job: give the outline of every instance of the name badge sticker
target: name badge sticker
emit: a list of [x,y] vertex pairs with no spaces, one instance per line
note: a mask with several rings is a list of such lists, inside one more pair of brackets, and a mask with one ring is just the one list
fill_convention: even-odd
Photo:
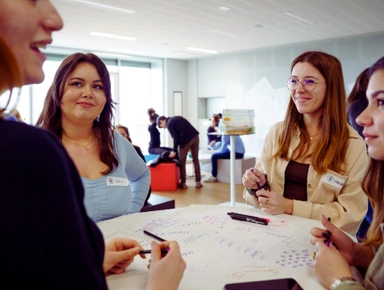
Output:
[[129,184],[129,182],[127,178],[120,177],[116,177],[108,176],[106,180],[106,186],[128,186]]
[[340,189],[344,186],[345,180],[334,175],[328,173],[328,174],[323,175],[322,180],[324,182],[331,185],[336,187]]

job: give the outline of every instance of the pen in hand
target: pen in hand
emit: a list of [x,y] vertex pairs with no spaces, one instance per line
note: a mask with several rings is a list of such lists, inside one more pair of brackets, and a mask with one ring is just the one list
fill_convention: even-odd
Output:
[[[257,191],[258,190],[259,190],[263,188],[265,190],[270,191],[270,186],[268,180],[268,175],[265,173],[261,173],[264,175],[265,181],[264,185],[262,186],[260,186],[259,182],[256,182],[256,183],[258,187]],[[254,168],[252,168],[251,171],[254,172]]]
[[[167,241],[166,240],[156,235],[145,230],[143,230],[143,233],[161,242]],[[171,249],[169,248],[165,249],[161,249],[162,255],[162,256],[166,256],[164,255]],[[146,252],[151,253],[150,252],[152,251],[150,250],[143,250],[146,251],[144,252],[142,250],[140,253],[143,252],[143,254],[147,254],[145,253]],[[165,250],[165,254],[164,252]]]
[[166,240],[160,237],[156,236],[156,235],[149,232],[145,230],[143,230],[143,233],[161,242],[167,241]]
[[[257,191],[258,190],[262,188],[259,183],[260,182],[256,182],[256,183],[258,187]],[[252,168],[251,171],[254,172],[254,168]]]
[[[151,254],[151,250],[143,250],[138,253],[140,254]],[[161,251],[162,255],[166,255],[168,252],[168,250],[166,249],[161,249]]]
[[[321,234],[325,238],[324,242],[328,248],[331,244],[331,243],[337,248],[338,248],[336,244],[333,242],[331,242],[331,237],[332,233],[328,230],[327,230]],[[330,222],[331,222],[331,218],[329,217],[326,219]]]

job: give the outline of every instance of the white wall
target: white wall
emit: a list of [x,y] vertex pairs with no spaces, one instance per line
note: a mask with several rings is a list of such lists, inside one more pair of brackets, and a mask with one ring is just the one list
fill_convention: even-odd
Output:
[[[166,117],[170,117],[174,116],[174,111],[173,92],[175,91],[182,92],[183,95],[182,100],[182,107],[183,117],[188,118],[188,113],[187,115],[188,107],[188,92],[187,88],[188,78],[188,72],[187,74],[188,65],[187,61],[182,60],[168,59],[164,59],[164,103],[163,112]],[[165,137],[164,144],[162,138],[162,146],[167,146],[172,147],[173,145],[172,139],[168,131],[169,130],[160,129],[160,131]]]
[[225,98],[225,107],[216,109],[215,113],[225,108],[239,108],[244,109],[255,108],[257,129],[256,135],[243,136],[246,148],[246,156],[258,156],[263,144],[269,126],[279,120],[283,119],[287,100],[289,93],[285,87],[285,81],[290,75],[290,65],[293,59],[305,50],[321,50],[334,55],[339,58],[343,65],[344,77],[346,86],[353,83],[360,72],[384,55],[384,33],[377,34],[315,42],[297,44],[261,49],[240,53],[188,61],[188,79],[198,80],[189,82],[188,91],[191,97],[188,118],[192,120],[199,119],[194,125],[198,127],[201,135],[205,134],[206,129],[200,120],[209,118],[207,107],[207,98],[220,97]]
[[158,114],[162,114],[163,112],[163,86],[164,82],[163,77],[163,62],[152,62],[151,65],[151,89],[150,102],[155,109]]

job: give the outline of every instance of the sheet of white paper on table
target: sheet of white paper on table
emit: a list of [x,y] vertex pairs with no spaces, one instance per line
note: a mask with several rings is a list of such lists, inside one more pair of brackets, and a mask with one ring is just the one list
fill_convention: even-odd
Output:
[[[291,277],[296,279],[303,289],[324,289],[315,278],[312,257],[315,247],[310,244],[310,237],[309,230],[314,226],[322,227],[318,221],[300,218],[287,215],[268,216],[272,221],[266,226],[233,220],[226,213],[233,211],[251,215],[266,216],[262,211],[253,208],[193,205],[188,207],[171,210],[150,212],[130,215],[99,223],[98,224],[106,240],[115,237],[126,237],[136,239],[145,249],[149,248],[151,239],[141,232],[146,230],[168,240],[175,240],[179,242],[183,257],[187,263],[187,267],[180,285],[179,290],[206,289],[221,290],[226,283],[231,283]],[[110,290],[123,289],[143,289],[147,275],[147,265],[151,255],[147,255],[147,260],[143,260],[138,256],[123,274],[108,276],[107,281]]]

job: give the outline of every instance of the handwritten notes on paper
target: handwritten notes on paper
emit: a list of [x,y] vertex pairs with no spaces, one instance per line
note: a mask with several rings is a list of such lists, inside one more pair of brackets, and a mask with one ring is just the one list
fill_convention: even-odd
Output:
[[[179,242],[183,257],[187,263],[187,268],[179,289],[204,289],[221,290],[226,283],[230,283],[290,277],[294,278],[301,284],[304,289],[323,289],[314,277],[314,272],[312,262],[312,253],[316,248],[309,243],[310,236],[309,231],[312,226],[320,226],[319,222],[285,215],[268,216],[271,220],[268,226],[254,224],[231,219],[226,213],[235,209],[231,207],[211,206],[192,206],[173,210],[152,212],[130,215],[107,221],[98,224],[103,233],[106,240],[117,236],[135,239],[145,248],[149,248],[151,238],[143,234],[142,230],[147,230],[167,240],[175,240]],[[122,289],[129,285],[129,289],[137,289],[131,286],[136,284],[138,289],[143,289],[147,272],[147,267],[148,262],[137,257],[124,274],[107,277],[109,289]],[[252,215],[265,216],[259,209],[245,208],[236,208],[237,212]]]

